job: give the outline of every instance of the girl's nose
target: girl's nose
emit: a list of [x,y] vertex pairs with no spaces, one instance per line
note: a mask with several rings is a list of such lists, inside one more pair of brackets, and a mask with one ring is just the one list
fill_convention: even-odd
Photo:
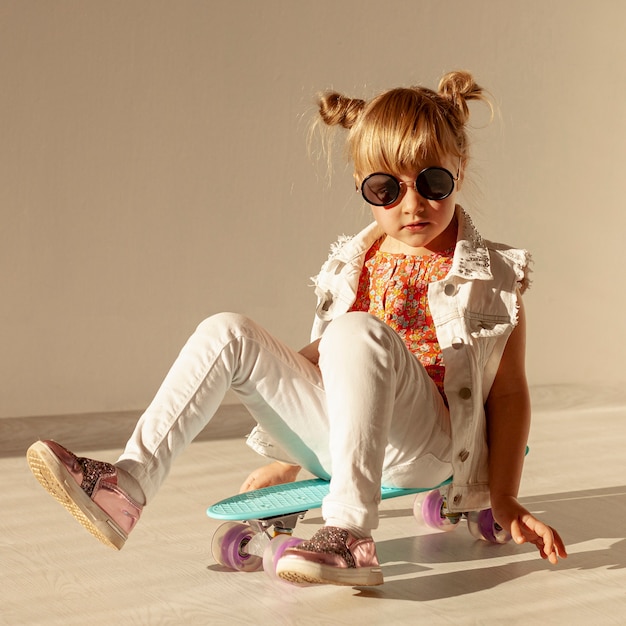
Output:
[[414,214],[420,213],[424,210],[426,201],[417,191],[414,186],[407,185],[406,192],[402,201],[402,208],[405,213]]

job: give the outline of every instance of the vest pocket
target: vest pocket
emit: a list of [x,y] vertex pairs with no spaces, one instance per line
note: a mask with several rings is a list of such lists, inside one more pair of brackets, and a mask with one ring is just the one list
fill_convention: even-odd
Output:
[[509,317],[505,315],[495,315],[482,312],[478,313],[467,311],[465,315],[468,328],[472,336],[476,338],[483,337],[495,337],[510,333],[513,329],[513,325]]

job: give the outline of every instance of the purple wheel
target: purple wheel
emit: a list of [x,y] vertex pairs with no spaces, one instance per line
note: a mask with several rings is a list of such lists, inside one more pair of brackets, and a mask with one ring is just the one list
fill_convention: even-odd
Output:
[[230,569],[247,572],[260,570],[262,566],[262,561],[261,557],[249,554],[246,548],[255,533],[249,525],[245,524],[229,522],[221,525],[215,532],[212,540],[211,549],[212,554],[216,562]]
[[263,556],[263,568],[266,574],[272,579],[278,581],[280,580],[276,573],[276,566],[278,561],[286,550],[297,545],[304,540],[287,534],[281,534],[273,538],[265,550]]
[[421,502],[417,497],[414,506],[414,514],[418,520],[419,516],[418,510],[421,506],[421,516],[424,522],[428,527],[448,532],[456,528],[461,518],[461,515],[447,513],[447,504],[445,496],[438,490],[434,490],[429,492]]
[[479,511],[473,511],[468,514],[468,527],[472,535],[477,539],[496,544],[503,544],[511,541],[511,535],[499,526],[495,520],[491,508]]

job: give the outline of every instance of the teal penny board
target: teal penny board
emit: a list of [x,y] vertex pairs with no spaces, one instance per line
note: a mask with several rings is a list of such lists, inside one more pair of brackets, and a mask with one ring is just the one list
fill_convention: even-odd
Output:
[[[321,507],[323,499],[329,493],[329,482],[322,479],[308,479],[264,488],[229,497],[214,504],[207,509],[207,515],[213,519],[239,521],[261,519],[297,513]],[[428,491],[438,488],[450,483],[450,478],[439,485],[427,488],[415,488],[407,489],[384,487],[380,490],[382,499],[386,499]]]

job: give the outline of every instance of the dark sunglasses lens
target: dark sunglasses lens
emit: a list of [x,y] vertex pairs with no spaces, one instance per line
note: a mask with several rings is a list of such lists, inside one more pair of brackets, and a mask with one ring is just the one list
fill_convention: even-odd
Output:
[[365,179],[361,187],[362,194],[365,200],[369,203],[376,206],[385,206],[393,203],[399,197],[400,187],[398,181],[389,175],[385,174],[373,174]]
[[419,193],[425,198],[433,200],[441,200],[449,196],[452,192],[454,188],[454,179],[451,173],[446,169],[435,167],[425,169],[418,175],[416,182],[416,187]]

